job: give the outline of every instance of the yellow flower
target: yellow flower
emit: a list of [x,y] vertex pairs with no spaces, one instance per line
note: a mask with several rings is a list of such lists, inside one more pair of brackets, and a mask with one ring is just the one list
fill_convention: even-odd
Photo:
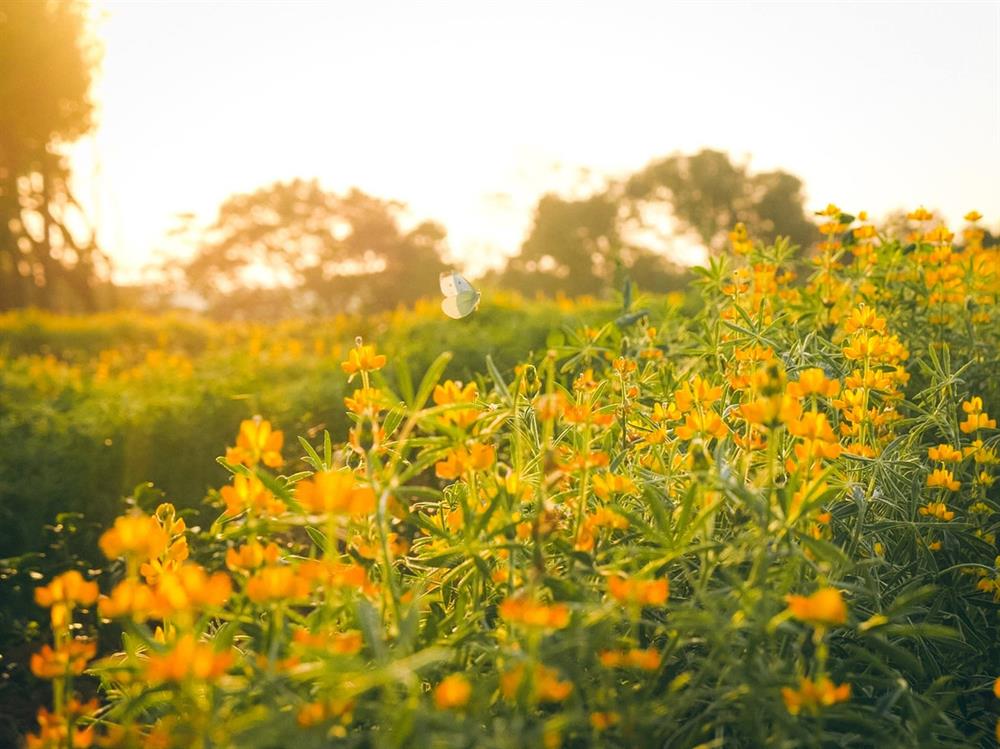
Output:
[[160,556],[166,549],[170,540],[167,531],[152,517],[137,513],[116,518],[113,527],[104,533],[99,540],[100,548],[109,559],[115,559],[125,555],[138,560],[145,560]]
[[36,588],[34,592],[35,602],[42,607],[51,609],[50,615],[53,629],[60,629],[70,624],[72,611],[77,604],[90,605],[98,599],[98,587],[96,582],[90,581],[85,581],[81,573],[75,570],[70,570],[52,579],[47,586]]
[[[984,411],[971,411],[966,408],[967,418],[959,426],[962,432],[968,434],[976,431],[980,429],[992,429],[996,428],[997,423],[995,419],[990,419],[988,413]],[[981,409],[981,400],[977,397],[972,401],[978,401]],[[963,408],[970,404],[964,403]]]
[[713,410],[709,409],[703,413],[693,412],[687,413],[684,424],[676,428],[676,434],[682,440],[690,440],[698,434],[707,438],[713,437],[721,439],[730,431],[718,414]]
[[232,464],[243,464],[251,467],[260,462],[269,467],[274,468],[280,467],[284,462],[280,452],[283,446],[283,432],[279,430],[273,430],[270,422],[257,416],[252,419],[243,420],[240,425],[235,447],[227,448],[226,461]]
[[877,316],[874,308],[862,305],[852,311],[849,318],[845,321],[844,326],[845,331],[849,334],[853,333],[859,330],[871,330],[877,333],[884,333],[886,329],[886,320]]
[[593,485],[595,494],[605,501],[609,499],[612,494],[617,493],[632,494],[638,491],[636,486],[632,480],[626,476],[617,475],[610,473],[597,474],[593,478]]
[[547,605],[522,597],[512,597],[504,600],[499,607],[499,613],[504,620],[531,628],[552,629],[561,629],[568,626],[570,618],[569,607],[565,604],[555,604]]
[[964,215],[964,220],[971,222],[975,222],[980,220],[983,216],[977,211],[973,210]]
[[676,391],[674,400],[679,410],[686,413],[696,406],[708,408],[722,397],[722,386],[712,385],[699,375],[695,375],[690,383],[686,382]]
[[312,590],[309,579],[294,568],[289,566],[269,566],[261,569],[248,580],[245,587],[245,592],[248,598],[255,603],[264,603],[288,601],[306,598]]
[[33,674],[41,679],[53,679],[82,674],[88,663],[96,654],[96,642],[74,639],[55,649],[48,645],[44,645],[40,651],[32,655],[30,661],[30,667]]
[[368,387],[355,390],[352,396],[345,396],[344,401],[346,408],[357,415],[376,414],[381,410],[382,398],[382,392],[377,388]]
[[945,521],[951,521],[954,517],[954,512],[947,509],[946,505],[942,502],[932,502],[925,506],[921,507],[918,511],[920,515],[929,516]]
[[[535,696],[542,702],[559,702],[564,700],[573,692],[573,684],[568,681],[561,681],[558,677],[558,671],[536,663],[534,670],[534,678],[533,683]],[[514,699],[526,677],[526,670],[523,664],[519,665],[503,673],[500,678],[501,692],[506,699]]]
[[634,604],[646,606],[661,605],[665,603],[669,596],[669,581],[665,578],[657,580],[642,580],[615,575],[608,578],[608,591],[610,596],[621,603]]
[[369,372],[381,369],[387,361],[384,355],[376,354],[375,345],[363,345],[359,344],[349,352],[347,360],[341,363],[342,370],[349,375],[353,375],[359,372]]
[[219,493],[226,505],[225,515],[234,516],[246,510],[261,516],[274,517],[284,514],[287,510],[285,503],[275,497],[262,483],[256,476],[247,476],[243,474],[236,474],[233,478],[233,483],[222,488]]
[[[448,380],[441,384],[437,385],[433,392],[433,402],[440,407],[455,404],[473,404],[478,397],[478,387],[474,382],[463,386],[461,382]],[[477,419],[478,412],[476,408],[463,408],[445,411],[441,416],[444,420],[449,421],[460,427],[467,426]]]
[[158,683],[166,681],[180,682],[190,678],[201,680],[213,680],[224,674],[230,667],[234,659],[231,651],[219,653],[208,643],[196,641],[192,634],[183,635],[166,653],[151,653],[146,664],[145,677],[150,683]]
[[473,443],[468,448],[462,447],[453,448],[447,454],[444,460],[435,464],[435,473],[438,478],[447,479],[455,479],[460,477],[470,470],[486,470],[494,464],[496,457],[495,448],[491,445]]
[[789,687],[781,688],[782,697],[788,711],[793,715],[797,715],[804,709],[812,713],[816,713],[820,707],[825,707],[850,699],[851,689],[849,684],[834,685],[830,679],[824,677],[815,681],[805,678],[801,678],[799,689],[795,690]]
[[963,456],[961,450],[946,444],[939,444],[938,446],[928,448],[928,457],[932,460],[943,462],[960,462]]
[[471,686],[467,679],[460,674],[452,674],[441,681],[435,689],[433,695],[435,706],[440,710],[452,709],[463,707],[468,703],[471,693]]
[[824,587],[809,596],[790,595],[786,596],[788,607],[787,611],[795,618],[805,622],[817,625],[841,625],[847,622],[847,608],[839,589],[831,587]]
[[960,481],[955,480],[952,472],[945,469],[938,468],[933,470],[933,472],[928,476],[926,484],[928,488],[934,488],[938,487],[946,489],[950,491],[957,491],[961,485]]
[[311,479],[300,481],[295,488],[295,497],[306,510],[313,513],[328,513],[340,515],[363,515],[375,511],[376,500],[374,492],[371,487],[357,485],[356,475],[349,468],[336,471],[323,471],[315,473]]
[[810,368],[799,372],[799,381],[788,384],[788,393],[799,398],[814,394],[833,396],[838,394],[841,386],[839,380],[831,380],[827,378],[825,372],[820,368]]
[[933,218],[933,214],[921,206],[917,209],[907,214],[906,218],[910,220],[922,222],[928,221]]

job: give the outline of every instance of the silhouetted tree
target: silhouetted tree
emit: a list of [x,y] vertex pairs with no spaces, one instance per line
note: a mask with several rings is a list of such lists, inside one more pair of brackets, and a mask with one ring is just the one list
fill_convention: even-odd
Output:
[[745,166],[734,164],[725,152],[705,149],[693,155],[676,154],[654,161],[625,182],[625,198],[634,212],[645,203],[658,202],[668,206],[680,230],[693,229],[712,252],[724,250],[727,234],[737,222],[744,222],[754,238],[771,241],[778,236],[788,236],[794,243],[805,249],[818,239],[817,229],[804,212],[801,179],[780,170],[751,175]]
[[278,317],[289,313],[322,314],[348,310],[388,308],[436,293],[445,236],[444,228],[427,221],[405,232],[399,222],[404,206],[400,203],[372,197],[355,188],[343,196],[324,190],[315,179],[274,183],[251,193],[235,195],[224,201],[214,224],[207,230],[194,256],[183,267],[188,286],[206,299],[213,314],[228,317]]
[[88,31],[84,4],[78,0],[0,0],[0,309],[31,305],[47,308],[93,309],[97,304],[94,285],[102,271],[107,272],[107,260],[98,249],[69,187],[69,167],[59,149],[93,129],[93,107],[89,92],[98,51]]
[[[801,180],[781,170],[751,175],[744,167],[733,164],[724,152],[704,150],[692,156],[674,155],[654,162],[622,183],[612,183],[603,191],[585,199],[566,199],[548,193],[537,204],[532,230],[519,251],[496,276],[496,284],[529,293],[597,294],[602,289],[620,285],[625,272],[645,290],[676,289],[686,276],[670,257],[672,239],[693,231],[711,252],[724,249],[727,234],[739,220],[747,224],[756,239],[769,240],[785,235],[801,246],[809,247],[819,235],[804,211]],[[656,224],[655,218],[668,219],[669,229]],[[644,242],[637,241],[640,234],[646,234]]]

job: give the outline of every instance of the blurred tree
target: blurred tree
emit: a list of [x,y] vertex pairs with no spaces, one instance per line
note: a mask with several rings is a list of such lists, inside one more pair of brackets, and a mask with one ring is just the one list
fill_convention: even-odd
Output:
[[80,0],[0,0],[0,309],[30,305],[53,309],[92,309],[96,306],[95,285],[102,273],[107,274],[107,260],[98,249],[69,186],[69,167],[59,149],[90,131],[94,126],[90,86],[99,51],[88,29],[85,4]]
[[802,180],[786,172],[778,171],[750,174],[746,166],[734,164],[725,152],[704,149],[693,155],[676,154],[654,161],[626,181],[624,190],[626,202],[634,212],[650,202],[667,204],[680,230],[694,230],[711,252],[720,252],[725,248],[727,234],[737,222],[744,222],[754,238],[770,242],[778,236],[789,236],[793,243],[805,249],[818,239],[817,230],[803,210]]
[[584,199],[568,200],[553,194],[543,195],[536,208],[533,226],[518,255],[511,258],[501,277],[501,285],[528,295],[561,291],[570,295],[595,294],[605,286],[620,254],[622,244],[617,225],[618,203],[608,192]]
[[182,266],[188,287],[207,300],[211,313],[224,317],[271,318],[293,313],[322,314],[363,309],[386,309],[436,293],[439,273],[443,270],[444,228],[427,221],[406,232],[398,224],[404,207],[401,203],[379,199],[354,188],[342,196],[324,190],[316,180],[297,180],[278,182],[251,193],[235,195],[223,202],[216,220],[204,233],[194,256]]
[[769,241],[783,235],[805,248],[818,238],[817,230],[804,212],[801,180],[781,170],[751,175],[744,166],[734,165],[724,152],[705,150],[691,156],[675,155],[655,161],[623,182],[615,183],[585,199],[565,199],[550,193],[540,198],[531,230],[520,250],[495,277],[497,284],[529,294],[559,291],[572,295],[595,294],[609,286],[619,286],[625,272],[645,290],[678,289],[686,275],[670,258],[673,239],[693,231],[711,252],[724,250],[727,234],[738,221],[746,223],[755,238]]

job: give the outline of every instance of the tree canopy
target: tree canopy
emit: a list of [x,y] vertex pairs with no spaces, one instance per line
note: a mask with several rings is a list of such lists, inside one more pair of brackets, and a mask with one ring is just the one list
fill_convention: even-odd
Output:
[[438,275],[445,267],[441,259],[444,249],[445,229],[429,220],[405,231],[400,224],[406,207],[400,202],[376,198],[354,188],[342,196],[324,189],[316,180],[295,180],[274,183],[250,193],[234,195],[221,204],[217,219],[200,238],[195,255],[182,267],[188,287],[206,299],[213,314],[224,317],[273,317],[292,312],[303,314],[324,314],[362,309],[382,309],[413,301],[436,291]]
[[[670,254],[670,237],[651,225],[649,214],[666,213],[673,225],[670,233],[675,236],[693,232],[711,253],[723,250],[727,234],[737,222],[744,222],[756,238],[770,240],[779,235],[790,237],[794,243],[807,246],[816,239],[816,231],[803,210],[802,182],[795,176],[781,171],[750,174],[747,168],[733,163],[725,153],[707,149],[690,156],[677,154],[651,162],[648,166],[624,180],[610,183],[604,190],[584,199],[567,199],[550,193],[542,197],[537,205],[532,227],[522,247],[498,276],[499,284],[528,293],[561,291],[568,294],[594,294],[621,281],[620,276],[627,273],[644,288],[660,290],[675,288],[683,283],[683,273]],[[637,242],[637,235],[647,230],[661,241]]]
[[96,305],[94,286],[102,269],[106,271],[106,259],[98,250],[69,186],[69,169],[60,149],[94,128],[94,106],[89,93],[100,50],[89,31],[85,4],[79,0],[38,0],[34,2],[0,0],[0,309],[28,305],[50,308],[89,309]]

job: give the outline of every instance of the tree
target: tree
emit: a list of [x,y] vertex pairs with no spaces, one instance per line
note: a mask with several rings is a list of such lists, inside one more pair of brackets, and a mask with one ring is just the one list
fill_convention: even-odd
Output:
[[729,230],[739,221],[746,223],[755,238],[769,241],[778,236],[788,236],[799,246],[809,247],[819,236],[803,210],[802,181],[782,170],[751,175],[744,166],[734,165],[724,152],[705,150],[691,156],[675,155],[654,162],[622,182],[612,182],[604,190],[584,199],[567,199],[548,193],[537,204],[532,228],[520,251],[497,276],[498,284],[529,294],[560,291],[569,294],[595,294],[611,286],[619,287],[625,272],[644,289],[657,290],[677,288],[685,277],[680,267],[671,260],[671,244],[680,236],[693,231],[710,251],[723,251]]
[[818,239],[817,230],[803,210],[802,181],[794,176],[781,170],[750,175],[746,166],[734,164],[725,152],[705,149],[693,155],[676,154],[654,161],[625,182],[625,199],[634,213],[650,202],[668,206],[680,230],[694,230],[711,252],[721,252],[725,247],[727,234],[737,222],[743,222],[755,238],[771,242],[778,236],[786,236],[805,249]]
[[439,273],[443,270],[444,228],[427,221],[406,232],[399,226],[404,204],[372,197],[354,188],[343,196],[324,190],[316,180],[296,180],[275,183],[251,193],[235,195],[223,202],[217,218],[198,243],[196,254],[182,266],[188,286],[206,299],[213,314],[226,317],[279,317],[289,313],[324,314],[348,310],[390,308],[436,292]]
[[106,258],[98,249],[69,186],[69,167],[59,149],[90,131],[94,125],[90,87],[99,52],[87,26],[86,7],[81,0],[0,0],[0,309],[31,305],[47,308],[92,309],[96,306],[95,283],[109,270]]

